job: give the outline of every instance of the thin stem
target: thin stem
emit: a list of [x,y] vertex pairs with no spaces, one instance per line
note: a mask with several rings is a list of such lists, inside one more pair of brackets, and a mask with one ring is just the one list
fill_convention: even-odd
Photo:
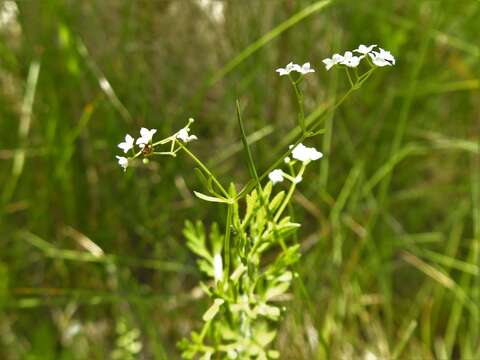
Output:
[[233,204],[229,204],[228,206],[226,224],[225,234],[224,245],[225,269],[225,277],[228,281],[230,277],[230,257],[231,259],[230,240],[231,231],[230,229],[232,221],[233,209]]
[[203,171],[211,177],[213,181],[218,187],[221,191],[225,197],[229,198],[229,195],[221,184],[209,169],[205,166],[201,160],[200,160],[191,152],[179,141],[175,140],[178,145],[192,158]]
[[[284,199],[282,204],[278,210],[276,216],[275,214],[274,221],[278,222],[279,219],[286,207],[289,203],[294,192],[296,188],[297,182],[293,181],[285,198]],[[302,165],[299,172],[298,173],[295,177],[295,178],[302,177],[307,165],[306,163],[302,163]]]
[[349,82],[352,88],[353,86],[354,88],[354,82],[352,80],[348,67],[343,68],[345,69]]
[[176,152],[152,152],[152,154],[157,155],[169,155],[174,157],[176,156]]
[[[259,178],[260,182],[274,169],[283,161],[284,157],[289,156],[295,146],[299,144],[304,140],[310,136],[308,135],[314,133],[320,124],[320,120],[331,112],[337,109],[351,94],[353,92],[362,86],[363,84],[370,76],[376,68],[374,67],[366,72],[365,74],[361,75],[356,83],[327,111],[314,122],[306,132],[302,132],[301,136],[295,141],[292,147],[288,150],[267,169]],[[237,197],[237,199],[241,198],[247,194],[252,190],[255,185],[250,180],[240,192]]]
[[296,81],[294,81],[290,75],[289,75],[295,94],[296,97],[299,110],[298,117],[298,123],[304,134],[305,130],[305,124],[304,105],[304,101],[303,94],[298,86],[302,79],[302,77],[301,77]]

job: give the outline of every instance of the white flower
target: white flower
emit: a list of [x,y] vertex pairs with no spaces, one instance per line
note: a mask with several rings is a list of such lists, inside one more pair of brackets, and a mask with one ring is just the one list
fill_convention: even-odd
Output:
[[343,56],[342,56],[338,54],[335,54],[331,57],[333,58],[327,58],[321,61],[325,64],[325,66],[327,71],[335,65],[343,61]]
[[304,75],[310,73],[315,72],[315,70],[311,68],[311,66],[309,62],[306,62],[300,67],[296,70],[294,71],[297,71]]
[[223,267],[222,258],[220,254],[215,254],[214,258],[213,259],[214,275],[215,281],[221,281],[223,278]]
[[291,160],[291,158],[287,156],[287,157],[284,158],[284,162],[287,164],[289,164]]
[[300,183],[303,179],[302,176],[298,176],[294,178],[294,183],[296,184]]
[[152,139],[153,135],[158,131],[155,129],[149,129],[151,130],[142,127],[140,130],[140,133],[141,137],[140,137],[136,140],[136,144],[143,148],[144,147],[152,141]]
[[273,184],[280,182],[282,182],[284,179],[282,170],[278,169],[275,169],[268,174],[268,176],[270,180]]
[[197,137],[194,135],[189,135],[189,133],[190,129],[186,127],[184,128],[182,128],[176,135],[176,137],[186,143],[191,142],[189,141],[197,140]]
[[276,72],[278,72],[280,76],[288,75],[293,71],[300,73],[304,75],[308,73],[316,72],[315,71],[315,70],[311,68],[311,66],[309,62],[305,63],[301,66],[292,62],[291,62],[284,68],[280,68],[276,69]]
[[124,151],[124,153],[126,153],[134,147],[134,138],[128,134],[125,137],[125,141],[121,143],[118,144],[118,147]]
[[122,167],[125,172],[128,166],[128,159],[124,157],[120,156],[116,156],[117,160],[118,160],[118,164]]
[[356,49],[352,51],[354,51],[359,53],[363,55],[365,55],[371,52],[372,52],[373,48],[374,48],[378,45],[373,45],[367,46],[362,44]]
[[361,58],[357,56],[354,56],[351,51],[346,51],[343,57],[343,59],[340,63],[349,67],[353,68],[358,66],[360,62]]
[[292,150],[292,157],[297,160],[304,162],[314,161],[319,159],[323,157],[323,154],[312,147],[307,147],[300,143]]
[[381,51],[377,52],[373,51],[372,53],[369,53],[369,55],[375,65],[380,67],[389,66],[395,65],[395,59],[393,55],[388,51],[385,50],[381,48],[378,49]]
[[301,69],[300,65],[296,64],[295,64],[292,62],[291,62],[284,68],[280,68],[276,69],[276,73],[277,71],[281,77],[282,76],[290,74],[290,72],[295,71],[300,71]]

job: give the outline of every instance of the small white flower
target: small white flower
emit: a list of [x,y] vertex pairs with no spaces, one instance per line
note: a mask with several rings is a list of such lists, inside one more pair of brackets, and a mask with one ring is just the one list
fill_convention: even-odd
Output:
[[369,53],[369,55],[375,65],[380,67],[389,66],[395,65],[395,59],[393,55],[388,51],[385,50],[381,48],[378,49],[381,51],[377,52],[373,51],[372,53]]
[[287,157],[284,158],[284,162],[287,164],[289,164],[291,162],[291,158],[287,156]]
[[294,178],[294,183],[296,184],[300,183],[303,179],[302,176],[298,176]]
[[333,58],[327,58],[321,61],[325,64],[325,66],[327,71],[335,65],[343,61],[343,56],[342,56],[338,54],[335,54],[331,57]]
[[125,172],[128,166],[128,159],[125,157],[120,156],[116,156],[117,160],[118,160],[118,164],[122,167]]
[[299,66],[301,65],[295,64],[292,62],[288,63],[285,68],[280,68],[276,69],[276,72],[278,72],[280,76],[288,75],[289,74],[293,71],[300,71],[301,67]]
[[140,132],[141,137],[140,137],[136,140],[136,144],[143,148],[144,147],[152,141],[153,135],[158,131],[155,129],[149,129],[141,127]]
[[283,182],[284,178],[283,175],[283,171],[279,169],[275,169],[268,174],[268,176],[271,182],[274,184],[279,182]]
[[314,161],[319,159],[323,157],[323,154],[312,147],[307,147],[300,143],[293,149],[292,153],[292,157],[297,160],[304,162]]
[[359,53],[363,55],[365,55],[371,52],[372,52],[373,48],[374,48],[378,45],[373,45],[367,46],[362,44],[356,49],[352,51],[354,51]]
[[214,259],[213,257],[214,276],[216,282],[221,281],[223,278],[223,267],[222,258],[220,254],[215,254]]
[[124,151],[124,153],[126,153],[134,147],[134,138],[128,134],[125,137],[125,141],[121,143],[118,144],[118,147]]
[[295,71],[297,71],[304,75],[310,73],[315,72],[315,70],[311,68],[311,66],[309,62],[306,62],[300,67]]
[[300,73],[304,75],[310,73],[315,72],[315,70],[311,68],[311,66],[309,62],[307,62],[302,65],[296,64],[292,62],[288,63],[285,68],[280,68],[276,69],[276,72],[278,72],[280,76],[288,75],[292,72],[294,71]]
[[348,51],[346,51],[343,57],[343,59],[340,63],[349,67],[353,68],[358,66],[360,62],[361,58],[352,54],[352,52]]
[[186,143],[187,143],[191,141],[199,139],[194,135],[189,135],[189,133],[190,129],[186,127],[184,128],[182,128],[176,135],[176,137]]

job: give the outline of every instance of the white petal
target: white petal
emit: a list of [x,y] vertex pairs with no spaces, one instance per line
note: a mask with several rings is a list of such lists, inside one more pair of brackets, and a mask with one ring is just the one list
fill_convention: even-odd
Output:
[[355,51],[357,52],[365,55],[371,52],[377,45],[372,45],[368,46],[361,44],[358,48],[353,51]]
[[142,138],[144,138],[148,137],[149,131],[147,128],[142,127],[140,130],[140,134]]
[[222,258],[220,254],[215,254],[213,259],[214,275],[215,281],[221,281],[223,278],[223,269]]
[[307,62],[302,65],[298,71],[303,74],[305,74],[315,72],[315,70],[311,68],[311,66],[309,62]]
[[294,183],[296,184],[300,183],[303,179],[302,176],[297,176],[296,178],[295,176]]
[[278,169],[275,169],[268,174],[268,176],[271,182],[274,184],[278,182],[282,182],[284,179],[282,170]]
[[128,165],[128,159],[124,157],[120,156],[116,156],[117,160],[118,160],[118,164],[124,169],[124,171],[127,169]]
[[341,62],[344,59],[342,55],[338,54],[334,54],[332,58],[332,60],[336,62],[337,63]]
[[292,153],[292,157],[297,160],[304,162],[309,160],[308,148],[301,143],[300,143],[293,149]]
[[315,149],[316,148],[311,147],[307,147],[300,143],[293,149],[292,153],[292,157],[297,160],[304,162],[313,161],[320,159],[320,158],[324,155]]
[[327,58],[321,61],[325,64],[325,67],[327,71],[331,68],[336,64],[336,62],[329,58]]

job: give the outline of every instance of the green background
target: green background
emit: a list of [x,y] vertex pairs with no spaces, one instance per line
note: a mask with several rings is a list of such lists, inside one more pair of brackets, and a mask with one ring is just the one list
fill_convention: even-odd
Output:
[[[317,110],[341,95],[348,85],[344,72],[333,69],[326,73],[321,59],[371,42],[391,51],[397,57],[396,67],[379,69],[365,85],[325,120],[326,133],[307,142],[325,153],[323,160],[311,164],[292,204],[303,254],[298,271],[302,281],[295,282],[277,342],[284,359],[468,359],[480,358],[480,149],[479,144],[480,122],[480,2],[471,0],[422,1],[418,0],[388,1],[224,0],[221,17],[216,16],[207,0],[20,0],[15,3],[19,13],[7,20],[0,15],[0,358],[5,359],[178,359],[177,341],[201,324],[201,317],[209,302],[196,287],[201,275],[181,233],[185,219],[222,220],[226,209],[191,196],[201,187],[188,157],[160,158],[122,173],[114,158],[126,132],[136,137],[141,126],[157,128],[159,136],[169,136],[194,116],[193,131],[200,139],[189,147],[212,168],[224,184],[233,180],[239,189],[249,178],[235,116],[235,99],[240,100],[256,163],[262,173],[288,144],[296,118],[294,97],[287,80],[273,71],[289,62],[310,62],[317,73],[309,74],[303,86],[307,113]],[[10,6],[12,1],[0,0],[0,13]]]

